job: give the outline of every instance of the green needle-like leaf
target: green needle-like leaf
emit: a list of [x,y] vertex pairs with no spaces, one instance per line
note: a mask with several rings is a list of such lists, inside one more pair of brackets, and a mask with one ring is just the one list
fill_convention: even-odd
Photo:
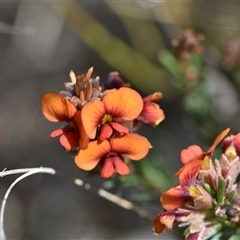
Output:
[[218,184],[217,195],[217,201],[219,205],[223,205],[224,204],[225,196],[225,190],[226,184],[224,179],[223,178],[219,178]]

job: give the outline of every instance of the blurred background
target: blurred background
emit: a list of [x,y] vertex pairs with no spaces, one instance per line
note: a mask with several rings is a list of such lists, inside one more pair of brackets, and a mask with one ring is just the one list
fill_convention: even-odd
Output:
[[[94,174],[90,176],[76,167],[71,156],[60,145],[57,139],[52,139],[48,136],[52,130],[57,128],[57,124],[48,122],[42,115],[40,103],[42,95],[47,92],[58,92],[64,89],[64,83],[69,81],[69,73],[71,69],[78,75],[86,72],[90,67],[94,66],[93,77],[100,76],[102,83],[107,77],[109,72],[118,71],[125,82],[129,83],[144,96],[160,90],[163,95],[160,105],[167,117],[158,127],[144,126],[140,129],[141,133],[148,138],[153,146],[148,158],[160,159],[174,182],[178,181],[173,177],[180,165],[179,152],[191,144],[201,144],[206,150],[218,133],[227,127],[231,127],[231,133],[239,132],[240,46],[239,38],[240,34],[240,2],[210,1],[110,1],[0,1],[0,106],[1,110],[0,121],[0,170],[43,166],[52,167],[69,175],[83,179],[98,187],[104,187],[109,183]],[[152,224],[92,193],[77,187],[61,178],[41,174],[25,179],[15,187],[8,200],[5,218],[5,231],[8,239],[180,239],[173,233],[168,232],[157,237],[152,234]],[[201,45],[201,51],[192,52],[199,57],[197,61],[189,61],[176,55],[176,40],[186,29],[191,29],[196,33],[197,43]],[[159,176],[154,179],[149,179],[151,174],[142,174],[146,182],[152,181],[148,190],[154,190],[155,194],[148,203],[139,201],[140,207],[145,209],[152,218],[161,210],[159,199],[160,192],[168,188]],[[128,200],[144,198],[142,186],[138,182],[137,186],[125,187],[120,184],[108,190]],[[5,192],[16,176],[8,176],[0,179],[0,196],[3,198]],[[192,74],[190,78],[185,71]]]

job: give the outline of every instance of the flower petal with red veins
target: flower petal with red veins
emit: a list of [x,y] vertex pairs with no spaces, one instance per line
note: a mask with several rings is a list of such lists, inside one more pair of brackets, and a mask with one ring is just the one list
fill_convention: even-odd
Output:
[[145,157],[147,154],[148,153],[150,144],[149,143],[146,138],[136,134],[127,134],[121,137],[111,139],[110,141],[112,152],[118,153],[120,154],[124,154],[129,158],[133,160],[139,160]]
[[105,114],[105,110],[104,105],[101,100],[95,100],[86,104],[82,109],[82,122],[87,135],[90,139],[94,139],[96,136],[96,132],[98,124],[100,124]]
[[188,147],[188,148],[181,151],[180,158],[182,163],[185,164],[194,158],[203,153],[202,149],[197,145],[192,145]]
[[50,135],[50,137],[54,138],[59,136],[66,132],[72,131],[74,129],[70,127],[65,127],[63,128],[57,129],[53,131]]
[[184,204],[190,200],[190,198],[186,189],[182,188],[179,186],[175,187],[174,187],[165,192],[161,195],[160,200],[162,204],[163,208],[164,208],[167,210],[172,211],[178,208],[183,206]]
[[180,184],[184,186],[190,184],[188,183],[196,179],[197,175],[198,175],[200,170],[203,163],[202,155],[201,158],[197,158],[190,161],[185,164],[176,174],[176,176],[179,176],[179,180]]
[[83,150],[87,148],[88,146],[88,144],[89,140],[85,130],[83,126],[82,119],[82,115],[80,110],[78,110],[75,115],[73,119],[73,124],[78,132],[79,134],[79,143],[80,149],[84,149]]
[[109,123],[112,127],[113,129],[120,133],[127,133],[125,134],[129,133],[129,129],[117,122],[109,122]]
[[111,150],[110,144],[108,140],[105,140],[99,144],[98,141],[89,142],[88,144],[88,148],[84,150],[80,150],[76,155],[75,158],[75,162],[78,167],[84,170],[91,170],[96,167],[96,166],[100,160],[109,154]]
[[77,111],[74,105],[67,100],[62,96],[60,94],[52,93],[47,93],[45,94],[44,94],[41,101],[42,111],[44,116],[50,121],[55,122],[64,121],[68,122],[72,119],[76,112]]
[[129,172],[129,168],[125,162],[123,162],[123,160],[118,156],[112,156],[112,158],[115,168],[118,174],[119,173],[121,175],[125,175],[129,174],[130,170]]
[[70,150],[74,148],[78,142],[79,138],[79,135],[77,131],[73,130],[74,131],[67,132],[60,137],[60,139],[59,139],[61,144],[66,150]]
[[100,128],[99,133],[100,131],[99,136],[99,140],[102,141],[106,139],[110,138],[113,132],[113,130],[111,126],[107,123],[107,124],[102,125]]
[[110,115],[114,118],[121,118],[125,120],[133,120],[138,117],[141,112],[143,108],[143,102],[142,98],[139,93],[138,94],[135,90],[125,87],[123,87],[119,89],[113,89],[109,90],[103,98],[102,103],[103,101],[106,111],[106,113]]
[[110,157],[108,157],[104,159],[103,162],[101,169],[101,177],[106,178],[108,178],[112,176],[114,172],[114,168],[112,158]]

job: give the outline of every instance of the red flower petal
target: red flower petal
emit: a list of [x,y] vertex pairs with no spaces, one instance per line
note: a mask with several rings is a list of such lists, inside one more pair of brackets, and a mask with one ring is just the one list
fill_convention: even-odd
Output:
[[76,155],[75,158],[75,162],[78,167],[84,170],[92,170],[98,163],[98,162],[108,154],[109,154],[111,150],[109,141],[107,140],[102,141],[104,142],[98,143],[98,141],[89,142],[88,147],[88,148],[84,150],[80,150]]
[[234,146],[236,150],[238,155],[240,155],[240,133],[239,133],[235,136],[234,141]]
[[55,122],[64,121],[69,122],[75,114],[77,110],[76,110],[75,106],[59,94],[53,93],[47,93],[43,95],[42,100],[41,102],[43,115],[50,121]]
[[198,232],[197,232],[190,234],[186,237],[186,240],[199,240],[199,237],[201,233],[200,231]]
[[184,204],[190,200],[189,197],[187,190],[178,186],[176,187],[174,187],[163,193],[160,198],[162,205],[165,209],[171,211],[183,206]]
[[150,124],[154,127],[156,127],[159,123],[165,119],[165,116],[163,110],[161,109],[160,108],[158,104],[151,102],[145,102],[144,105],[143,109],[141,113],[138,117],[137,119],[142,122],[147,123],[145,124]]
[[113,162],[111,157],[108,157],[104,159],[103,162],[101,170],[101,177],[106,178],[108,178],[112,176],[114,172],[114,167]]
[[143,98],[144,105],[143,108],[142,112],[140,114],[137,119],[142,122],[149,124],[150,124],[155,127],[156,126],[162,121],[165,119],[165,116],[163,111],[158,104],[157,104],[152,101],[157,101],[161,99],[162,98],[162,94],[159,92],[155,92],[155,93]]
[[135,134],[127,134],[123,136],[118,138],[114,138],[110,140],[111,148],[113,152],[121,154],[125,154],[128,157],[133,160],[139,160],[145,157],[147,154],[148,153],[150,144],[149,143],[145,138],[139,135]]
[[84,149],[83,150],[87,148],[88,146],[88,144],[89,140],[87,135],[83,126],[82,119],[82,115],[80,110],[78,111],[77,111],[73,119],[73,123],[79,134],[79,145],[80,149]]
[[70,127],[65,127],[63,128],[57,129],[53,131],[50,135],[50,137],[54,138],[59,136],[66,132],[72,131],[74,129]]
[[194,158],[202,154],[203,152],[201,148],[197,145],[192,145],[188,147],[188,148],[181,151],[180,158],[182,163],[185,164]]
[[102,125],[100,128],[99,133],[100,131],[99,136],[99,140],[102,141],[106,139],[110,138],[113,132],[113,130],[111,126],[107,123],[107,124]]
[[115,118],[122,118],[125,120],[132,120],[138,117],[138,116],[141,112],[143,108],[143,101],[140,95],[134,90],[126,87],[123,87],[119,89],[112,89],[107,92],[102,101],[103,101],[106,111],[106,113],[110,115]]
[[98,124],[100,124],[105,114],[105,110],[104,105],[101,101],[97,100],[95,100],[93,101],[88,103],[83,107],[82,112],[82,120],[84,128],[89,138],[94,139],[96,136],[96,132]]
[[154,101],[159,101],[162,97],[162,93],[160,92],[156,92],[154,93],[149,95],[143,98],[144,103]]
[[120,133],[129,133],[129,129],[117,122],[109,122],[109,123],[112,127],[113,129]]
[[113,156],[112,158],[116,171],[121,175],[125,175],[129,174],[129,168],[123,160],[118,156]]
[[61,145],[67,150],[70,150],[74,148],[78,142],[79,138],[79,135],[77,131],[73,130],[73,131],[68,132],[62,135],[59,140],[60,140]]

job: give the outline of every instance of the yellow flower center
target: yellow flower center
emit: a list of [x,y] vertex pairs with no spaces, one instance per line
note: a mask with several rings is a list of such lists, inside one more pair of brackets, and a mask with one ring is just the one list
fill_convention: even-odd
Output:
[[237,155],[236,150],[233,146],[230,146],[226,149],[225,154],[229,161],[230,159],[230,161],[233,160],[235,158],[236,158]]
[[108,114],[105,114],[103,118],[102,119],[102,124],[104,124],[108,122],[112,122],[113,120],[112,116]]
[[191,196],[195,198],[196,197],[198,197],[202,195],[199,189],[195,186],[190,186],[188,189],[189,192]]
[[203,160],[203,162],[201,168],[203,170],[209,170],[210,168],[210,162],[211,160],[209,156],[205,156]]

